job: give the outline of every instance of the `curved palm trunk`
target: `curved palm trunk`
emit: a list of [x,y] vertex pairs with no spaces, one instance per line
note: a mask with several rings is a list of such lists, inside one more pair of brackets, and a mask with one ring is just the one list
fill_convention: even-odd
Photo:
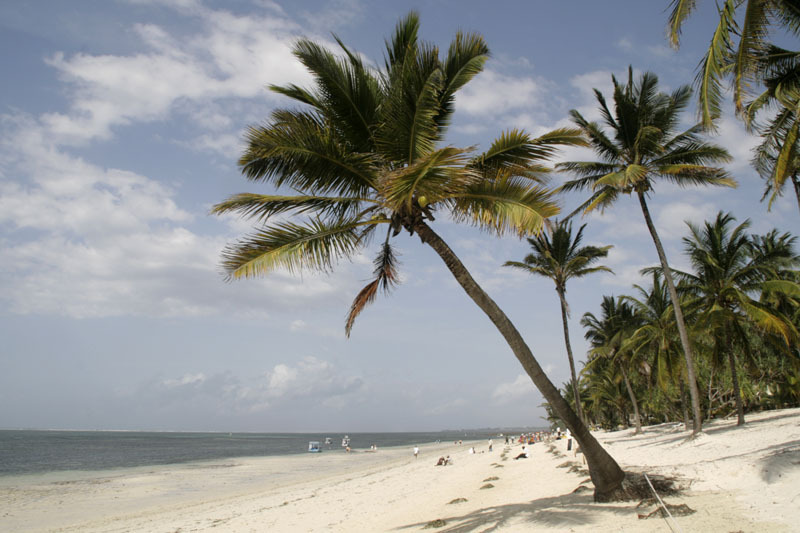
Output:
[[641,420],[637,401],[635,396],[626,371],[624,365],[620,364],[620,368],[622,372],[627,391],[633,407],[634,413],[635,434],[642,434]]
[[668,264],[664,250],[650,215],[643,192],[637,190],[637,194],[646,223],[658,253],[668,291],[673,307],[677,325],[687,367],[687,378],[693,413],[693,437],[702,431],[702,416],[700,411],[699,392],[697,388],[692,350],[687,331],[684,318],[670,268]]
[[578,385],[574,360],[569,335],[567,311],[567,304],[563,289],[556,288],[560,299],[562,319],[563,329],[567,353],[571,374],[574,399],[578,416],[585,425],[586,420],[582,408]]
[[601,446],[547,377],[518,331],[505,314],[475,281],[460,260],[444,241],[424,222],[416,221],[410,229],[416,231],[423,243],[427,244],[433,248],[471,299],[478,305],[495,325],[525,370],[546,400],[565,423],[581,447],[588,464],[592,481],[595,486],[594,501],[612,501],[624,497],[624,490],[621,484],[626,476],[614,459]]

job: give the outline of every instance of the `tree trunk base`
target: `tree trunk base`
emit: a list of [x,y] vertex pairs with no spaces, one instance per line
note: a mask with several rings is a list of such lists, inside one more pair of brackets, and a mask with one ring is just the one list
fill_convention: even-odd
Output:
[[[646,480],[643,473],[635,472],[626,472],[623,480],[616,488],[603,492],[595,488],[594,501],[598,503],[629,501],[639,501],[654,498],[653,492]],[[650,481],[660,497],[679,494],[684,487],[678,486],[678,479],[657,475],[649,475]]]

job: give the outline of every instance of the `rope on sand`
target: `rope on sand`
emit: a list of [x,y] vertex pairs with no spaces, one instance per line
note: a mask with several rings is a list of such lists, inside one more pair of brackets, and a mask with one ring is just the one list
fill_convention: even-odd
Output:
[[[645,472],[644,476],[646,480],[657,500],[668,516],[672,521],[677,529],[677,531],[683,532],[682,528],[678,524],[672,516],[670,512],[667,507],[661,499],[654,488],[649,478]],[[668,525],[672,531],[675,531],[669,521],[665,519]]]

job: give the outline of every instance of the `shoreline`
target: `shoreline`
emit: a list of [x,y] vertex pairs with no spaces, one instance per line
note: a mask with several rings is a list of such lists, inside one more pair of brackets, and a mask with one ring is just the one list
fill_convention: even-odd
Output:
[[[566,440],[553,441],[554,454],[547,442],[529,446],[530,459],[514,461],[522,446],[507,446],[495,438],[494,452],[488,453],[486,440],[420,445],[420,458],[414,459],[411,446],[389,447],[370,452],[273,456],[158,467],[94,479],[0,487],[0,529],[31,532],[188,531],[419,531],[436,519],[445,523],[435,531],[461,532],[470,531],[671,531],[663,518],[638,519],[656,509],[653,505],[638,506],[639,502],[593,503],[592,485],[582,468],[582,457],[566,451]],[[748,414],[748,425],[737,429],[735,420],[717,420],[707,423],[706,432],[694,441],[685,440],[689,434],[673,423],[645,427],[643,435],[633,435],[632,429],[594,434],[625,470],[679,478],[686,489],[681,495],[662,497],[668,505],[687,505],[695,514],[674,517],[684,531],[792,531],[800,519],[800,408]],[[455,464],[442,467],[434,466],[439,456],[450,454]],[[467,453],[474,444],[478,454]]]

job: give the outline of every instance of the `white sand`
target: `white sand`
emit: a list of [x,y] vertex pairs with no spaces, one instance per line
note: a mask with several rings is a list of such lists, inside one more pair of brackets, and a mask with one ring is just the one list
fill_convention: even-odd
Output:
[[[581,456],[556,457],[544,443],[531,446],[531,459],[514,461],[520,446],[511,447],[501,459],[505,446],[496,438],[494,452],[486,452],[486,442],[475,443],[480,454],[468,455],[469,445],[423,445],[419,459],[412,458],[411,447],[350,454],[328,453],[288,457],[237,459],[203,464],[121,470],[92,477],[66,474],[60,482],[51,476],[0,478],[0,531],[163,532],[216,531],[329,532],[418,531],[435,518],[447,524],[431,531],[463,532],[468,531],[671,531],[667,520],[656,517],[641,521],[637,515],[652,512],[653,506],[637,508],[637,502],[594,504],[591,490],[573,493],[588,476],[557,466],[568,460],[581,462]],[[800,408],[749,415],[745,428],[735,428],[735,420],[712,422],[698,440],[686,442],[686,434],[673,425],[650,426],[642,436],[632,436],[633,430],[597,434],[623,468],[680,477],[690,487],[683,495],[665,498],[668,504],[686,504],[697,513],[674,519],[682,531],[797,531],[800,523]],[[439,455],[453,455],[456,464],[444,467],[433,466]],[[557,449],[566,454],[566,441],[556,441]],[[449,503],[463,497],[467,502]],[[493,488],[480,489],[489,482]]]

